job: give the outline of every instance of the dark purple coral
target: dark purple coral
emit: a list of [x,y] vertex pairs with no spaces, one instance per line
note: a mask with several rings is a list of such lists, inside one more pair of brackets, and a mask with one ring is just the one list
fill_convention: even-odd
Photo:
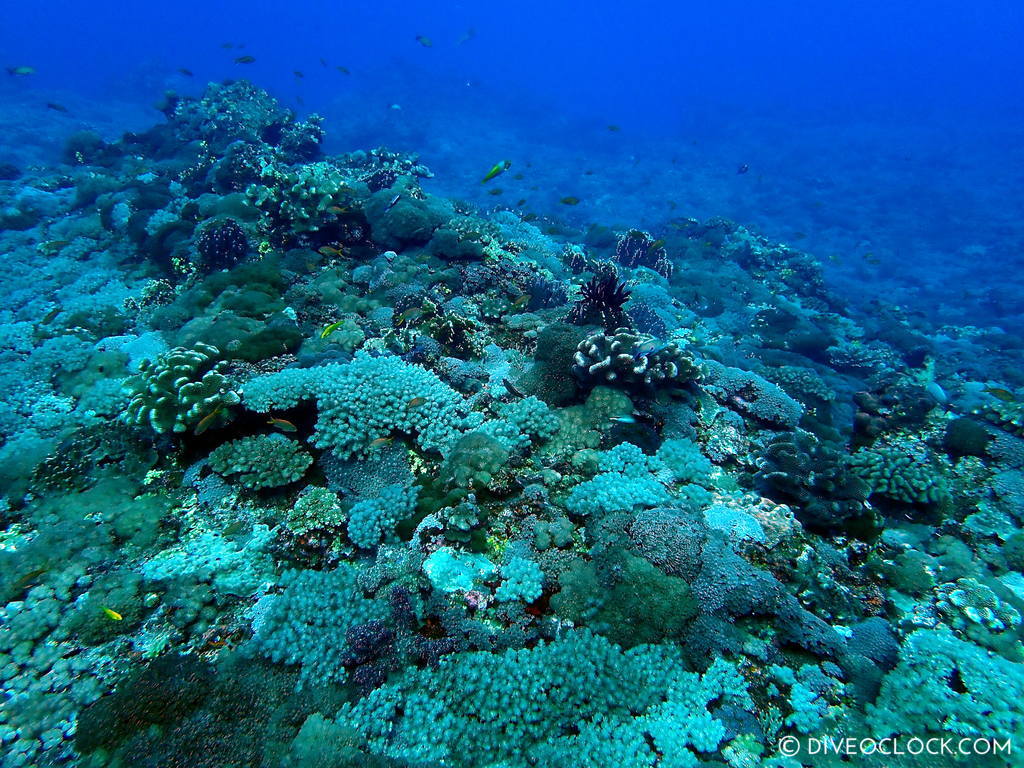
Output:
[[581,296],[568,315],[569,322],[578,325],[600,325],[608,329],[623,327],[631,327],[630,319],[624,310],[624,305],[629,299],[631,293],[625,282],[620,281],[616,270],[610,265],[606,265],[581,287]]
[[231,219],[226,219],[222,221],[207,225],[200,234],[196,243],[196,248],[201,258],[202,265],[207,272],[230,268],[246,257],[249,251],[248,239],[238,223]]

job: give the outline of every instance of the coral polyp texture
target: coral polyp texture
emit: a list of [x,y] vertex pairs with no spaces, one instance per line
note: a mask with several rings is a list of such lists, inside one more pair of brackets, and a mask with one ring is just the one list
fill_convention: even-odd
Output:
[[[0,600],[0,766],[430,766],[516,768],[575,766],[797,768],[781,748],[792,738],[1015,738],[1024,749],[1024,459],[1013,360],[1000,358],[982,380],[970,362],[987,343],[980,329],[961,335],[894,308],[861,313],[831,291],[816,258],[723,219],[606,228],[477,207],[432,192],[430,170],[414,155],[378,148],[326,155],[324,120],[298,116],[255,85],[239,80],[167,99],[164,124],[111,142],[89,132],[72,137],[63,166],[0,170],[0,248],[36,285],[6,287],[2,344]],[[986,766],[1019,766],[1016,755],[991,754]],[[522,162],[498,173],[511,189]]]

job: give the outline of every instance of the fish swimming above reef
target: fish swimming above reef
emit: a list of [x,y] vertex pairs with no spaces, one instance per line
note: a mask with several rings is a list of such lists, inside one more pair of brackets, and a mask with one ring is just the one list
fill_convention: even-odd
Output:
[[337,330],[344,324],[344,321],[339,320],[328,325],[321,331],[320,335],[320,339],[322,340],[327,338]]
[[457,40],[456,45],[460,46],[471,40],[475,38],[476,34],[476,29],[471,27]]
[[1003,402],[1011,403],[1016,401],[1016,397],[1013,393],[1006,389],[999,387],[986,386],[982,391],[990,395]]
[[417,35],[415,39],[419,42],[421,46],[428,48],[433,47],[433,42],[430,38],[423,35]]
[[580,198],[573,196],[567,196],[560,199],[561,204],[573,206],[577,205],[581,202]]
[[256,58],[250,55],[245,55],[235,59],[234,62],[238,64],[250,64],[256,62]]
[[739,165],[737,169],[737,174],[742,175],[748,173],[750,169],[748,164],[744,163]]
[[351,75],[351,71],[347,67],[340,65],[336,65],[335,68],[336,70],[345,75]]
[[55,102],[47,102],[46,107],[51,110],[66,113],[69,111],[67,107]]
[[7,67],[6,70],[10,76],[27,76],[35,74],[36,70],[30,66],[18,66],[14,67]]
[[512,164],[510,160],[505,160],[497,163],[491,168],[482,180],[481,183],[485,183],[489,181],[508,170]]
[[178,72],[184,76],[189,77],[193,77],[193,72],[186,68],[178,68]]

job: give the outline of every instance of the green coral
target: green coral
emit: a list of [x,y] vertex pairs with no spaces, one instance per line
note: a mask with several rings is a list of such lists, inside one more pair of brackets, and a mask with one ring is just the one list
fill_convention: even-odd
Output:
[[285,523],[286,527],[298,534],[303,534],[316,529],[334,529],[344,524],[347,518],[341,507],[337,494],[326,488],[315,486],[311,486],[298,498],[287,516]]
[[255,490],[286,485],[300,479],[313,460],[312,456],[302,448],[301,444],[277,433],[244,438],[223,444],[213,451],[209,457],[210,466],[220,475],[233,476],[245,487]]
[[224,373],[227,364],[218,360],[219,349],[199,342],[192,350],[178,346],[157,357],[156,361],[144,360],[137,375],[127,378],[124,388],[130,397],[125,416],[126,422],[139,426],[150,426],[157,434],[185,432],[207,417],[223,422],[228,419],[227,408],[239,402],[239,395],[231,389],[230,384]]
[[290,167],[265,162],[261,169],[259,182],[251,185],[246,190],[246,195],[252,205],[274,220],[286,220],[293,231],[315,231],[329,220],[334,220],[338,217],[327,209],[336,206],[343,206],[352,190],[350,184],[353,180],[347,177],[334,165],[321,161]]

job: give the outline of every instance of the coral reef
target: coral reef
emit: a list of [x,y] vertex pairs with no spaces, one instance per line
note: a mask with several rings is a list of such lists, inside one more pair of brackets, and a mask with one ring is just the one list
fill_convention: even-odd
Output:
[[417,156],[380,148],[325,155],[325,124],[314,114],[301,119],[253,84],[238,79],[165,99],[163,124],[113,140],[88,131],[70,137],[61,165],[0,168],[0,244],[20,278],[8,281],[0,322],[0,676],[5,690],[0,725],[3,766],[553,766],[796,766],[777,751],[788,737],[1022,737],[1024,688],[1024,465],[1018,360],[978,356],[1010,334],[936,325],[877,299],[869,312],[845,304],[814,257],[720,218],[625,230],[517,212],[521,204],[488,211],[433,193]]

